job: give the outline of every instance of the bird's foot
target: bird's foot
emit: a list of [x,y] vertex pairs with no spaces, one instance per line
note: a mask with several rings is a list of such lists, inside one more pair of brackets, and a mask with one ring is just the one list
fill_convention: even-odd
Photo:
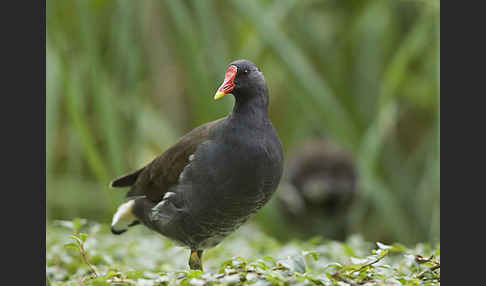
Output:
[[191,249],[191,253],[189,259],[189,265],[191,270],[199,270],[203,271],[202,262],[202,256],[203,250],[195,250]]

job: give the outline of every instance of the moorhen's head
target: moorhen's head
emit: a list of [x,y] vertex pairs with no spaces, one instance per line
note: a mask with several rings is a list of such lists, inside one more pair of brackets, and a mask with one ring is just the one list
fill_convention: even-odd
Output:
[[230,63],[226,71],[224,82],[217,91],[214,97],[215,101],[230,93],[234,95],[237,102],[243,102],[258,97],[262,98],[266,103],[268,94],[267,86],[263,74],[255,64],[247,60],[237,60],[231,63]]

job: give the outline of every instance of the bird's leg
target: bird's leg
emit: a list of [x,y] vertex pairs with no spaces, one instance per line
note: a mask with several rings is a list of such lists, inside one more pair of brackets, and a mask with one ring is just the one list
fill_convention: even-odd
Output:
[[197,250],[191,249],[191,252],[189,260],[189,265],[191,270],[199,270],[203,271],[202,264],[202,256],[203,250]]

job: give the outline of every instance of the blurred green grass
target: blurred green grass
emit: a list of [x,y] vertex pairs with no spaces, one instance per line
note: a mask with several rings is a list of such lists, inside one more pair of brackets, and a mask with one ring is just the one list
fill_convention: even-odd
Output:
[[[354,230],[363,234],[368,240],[411,242],[440,240],[440,1],[335,0],[231,1],[115,1],[101,0],[71,1],[47,0],[46,81],[46,143],[47,219],[68,219],[79,216],[109,223],[114,208],[123,200],[124,192],[108,190],[108,183],[113,178],[147,163],[195,126],[226,115],[233,103],[231,96],[215,103],[211,97],[222,80],[225,67],[232,59],[247,58],[258,64],[265,74],[271,97],[270,116],[281,137],[286,153],[318,132],[350,150],[357,161],[361,197],[352,214]],[[265,224],[279,224],[277,210],[270,205],[256,219]]]

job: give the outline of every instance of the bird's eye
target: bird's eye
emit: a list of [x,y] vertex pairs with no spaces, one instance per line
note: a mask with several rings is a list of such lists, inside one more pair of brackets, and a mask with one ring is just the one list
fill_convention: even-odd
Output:
[[244,71],[244,74],[248,74],[249,72],[246,68]]

